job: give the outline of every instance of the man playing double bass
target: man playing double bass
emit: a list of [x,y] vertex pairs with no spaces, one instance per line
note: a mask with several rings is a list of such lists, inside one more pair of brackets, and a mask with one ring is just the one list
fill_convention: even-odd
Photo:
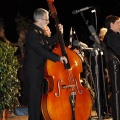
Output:
[[[44,72],[44,67],[46,63],[47,59],[49,59],[54,62],[60,61],[61,62],[65,61],[66,64],[67,62],[67,58],[63,56],[61,56],[52,52],[51,51],[51,46],[59,41],[57,32],[54,36],[48,37],[44,34],[43,28],[44,29],[49,23],[49,12],[46,10],[42,8],[37,8],[39,9],[36,9],[33,16],[34,20],[34,23],[31,25],[26,34],[25,41],[25,55],[23,67],[24,67],[24,73],[27,86],[28,99],[28,108],[29,120],[43,120],[42,114],[41,111],[41,101],[43,90]],[[60,23],[58,26],[61,33],[63,33],[63,27]]]

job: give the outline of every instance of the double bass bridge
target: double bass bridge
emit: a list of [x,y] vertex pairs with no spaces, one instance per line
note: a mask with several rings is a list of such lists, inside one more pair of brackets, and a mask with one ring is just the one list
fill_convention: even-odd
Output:
[[[75,82],[75,84],[63,85],[62,84],[62,89],[72,89],[76,87],[78,93],[81,94],[84,92],[81,90],[79,90],[78,85],[76,80],[74,80]],[[59,80],[57,84],[58,92],[56,93],[55,94],[56,97],[59,97],[61,93],[61,87],[60,86],[61,82],[64,82],[61,80]]]

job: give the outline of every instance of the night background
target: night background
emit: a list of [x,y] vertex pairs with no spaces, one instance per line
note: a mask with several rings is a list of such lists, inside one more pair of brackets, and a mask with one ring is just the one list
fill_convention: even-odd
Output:
[[[104,27],[104,23],[106,16],[111,15],[109,14],[120,16],[120,1],[118,0],[112,0],[114,1],[106,0],[54,0],[53,5],[55,6],[57,13],[58,18],[60,23],[62,23],[64,26],[64,38],[66,46],[69,43],[70,29],[72,26],[75,29],[77,37],[78,37],[79,41],[86,42],[84,43],[88,44],[92,42],[89,38],[91,34],[90,33],[88,29],[88,25],[93,25],[95,28],[97,33],[98,33],[100,28],[103,27]],[[4,21],[5,28],[5,32],[7,39],[13,42],[17,42],[17,38],[16,25],[14,20],[18,13],[18,12],[23,16],[27,16],[31,19],[33,19],[33,14],[34,10],[41,7],[46,9],[49,10],[49,8],[46,0],[4,0],[0,5],[0,17],[2,17]],[[75,15],[72,14],[72,11],[77,10],[78,10],[85,7],[90,7],[88,6],[93,6],[93,7],[89,9],[82,12]],[[50,23],[49,25],[51,29],[52,33],[56,32],[55,31],[55,25],[54,20],[51,16],[50,18]],[[96,12],[90,12],[95,9]],[[78,38],[73,38],[76,39]],[[84,16],[84,20],[83,18]]]

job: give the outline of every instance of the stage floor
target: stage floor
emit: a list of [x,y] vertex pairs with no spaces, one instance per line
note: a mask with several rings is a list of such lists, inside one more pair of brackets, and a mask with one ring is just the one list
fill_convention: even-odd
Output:
[[[8,119],[9,120],[28,120],[28,116],[17,116],[13,113],[11,114],[10,115]],[[91,114],[91,120],[98,120],[97,113],[94,111],[92,111]],[[114,120],[111,118],[107,119],[101,119],[104,120]]]

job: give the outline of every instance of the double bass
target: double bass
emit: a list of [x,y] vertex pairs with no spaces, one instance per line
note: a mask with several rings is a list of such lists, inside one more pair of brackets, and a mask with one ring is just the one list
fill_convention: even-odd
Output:
[[61,56],[66,56],[67,60],[68,58],[68,63],[66,64],[67,63],[56,62],[56,63],[49,60],[48,59],[45,68],[45,74],[44,76],[48,83],[48,89],[47,93],[43,94],[42,99],[41,107],[44,119],[47,120],[88,120],[91,114],[92,104],[92,100],[89,92],[87,88],[83,87],[80,82],[80,74],[82,71],[82,62],[79,56],[73,51],[66,47],[65,46],[62,34],[60,32],[58,26],[59,23],[56,10],[53,4],[53,0],[47,0],[48,5],[51,12],[52,17],[54,17],[56,26],[56,29],[59,35],[59,42],[55,48],[54,47],[53,52],[60,55]]

